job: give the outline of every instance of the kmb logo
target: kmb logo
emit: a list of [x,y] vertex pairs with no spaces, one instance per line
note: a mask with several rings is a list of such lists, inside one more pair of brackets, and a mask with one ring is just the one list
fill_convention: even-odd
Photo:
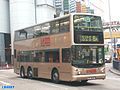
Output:
[[41,42],[41,46],[50,46],[50,41],[51,43],[50,38],[51,37],[45,37],[40,39],[42,40],[39,42]]

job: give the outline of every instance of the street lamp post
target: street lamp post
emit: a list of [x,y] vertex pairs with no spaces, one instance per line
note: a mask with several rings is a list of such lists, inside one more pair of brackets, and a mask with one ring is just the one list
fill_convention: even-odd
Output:
[[1,67],[1,55],[0,57],[0,69]]
[[112,30],[111,26],[112,28],[111,23],[111,9],[110,4],[110,0],[108,0],[108,7],[109,15],[109,19],[110,25],[109,30],[111,41],[111,61],[113,61],[113,52],[112,45],[113,39],[112,34]]
[[0,69],[3,69],[3,61],[2,63],[1,55],[0,57]]

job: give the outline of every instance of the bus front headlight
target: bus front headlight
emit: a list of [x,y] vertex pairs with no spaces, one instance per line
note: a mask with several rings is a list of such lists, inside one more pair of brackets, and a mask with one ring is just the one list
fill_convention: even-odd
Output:
[[77,75],[80,75],[81,74],[80,70],[76,68],[75,71]]
[[82,73],[79,71],[78,70],[77,75],[80,75]]
[[105,67],[103,67],[99,70],[102,72],[105,72]]

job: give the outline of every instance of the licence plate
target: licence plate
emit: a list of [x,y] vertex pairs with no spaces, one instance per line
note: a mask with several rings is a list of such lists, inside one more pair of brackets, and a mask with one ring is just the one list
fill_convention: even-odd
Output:
[[87,73],[91,73],[92,75],[92,73],[96,73],[96,69],[90,69],[86,70]]

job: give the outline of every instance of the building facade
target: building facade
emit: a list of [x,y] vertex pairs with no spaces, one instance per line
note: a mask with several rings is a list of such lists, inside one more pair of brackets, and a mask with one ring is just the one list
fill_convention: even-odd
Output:
[[9,27],[10,29],[9,22],[9,0],[0,0],[0,6],[3,8],[0,8],[0,66],[4,65],[5,63],[9,63],[7,64],[11,63],[11,59],[10,55],[11,57],[10,44],[10,31]]
[[35,10],[35,5],[34,0],[9,0],[10,12],[10,27],[11,37],[11,41],[12,55],[14,54],[14,50],[13,48],[14,46],[13,47],[14,35],[14,31],[17,30],[30,26],[35,24],[35,12],[34,14]]
[[62,9],[62,0],[53,0],[53,4],[56,10],[56,15],[60,16],[60,14],[63,10]]
[[23,28],[31,26],[39,23],[44,22],[53,18],[54,18],[55,10],[55,8],[53,6],[53,0],[9,0],[10,10],[10,24],[11,36],[12,56],[14,55],[14,44],[13,46],[14,38],[14,33],[16,30],[23,29]]
[[65,8],[65,7],[64,3],[68,2],[69,7],[66,9],[69,10],[69,13],[75,13],[73,12],[80,13],[90,13],[102,16],[103,18],[104,14],[104,10],[103,6],[104,8],[104,4],[103,0],[64,0],[63,3],[63,8]]
[[76,0],[69,0],[69,12],[72,13],[76,12]]
[[69,12],[69,0],[63,0],[63,8],[64,14],[68,14]]
[[[35,11],[36,15],[36,18],[37,24],[43,22],[48,21],[46,20],[50,20],[54,18],[55,11],[55,7],[53,5],[53,0],[37,0],[35,7],[36,7],[36,13]],[[33,13],[34,13],[34,12],[33,11]]]
[[87,0],[69,0],[69,12],[71,13],[75,13],[73,12],[78,13],[90,13],[94,14],[94,9],[91,9],[90,5],[87,3],[91,3]]

